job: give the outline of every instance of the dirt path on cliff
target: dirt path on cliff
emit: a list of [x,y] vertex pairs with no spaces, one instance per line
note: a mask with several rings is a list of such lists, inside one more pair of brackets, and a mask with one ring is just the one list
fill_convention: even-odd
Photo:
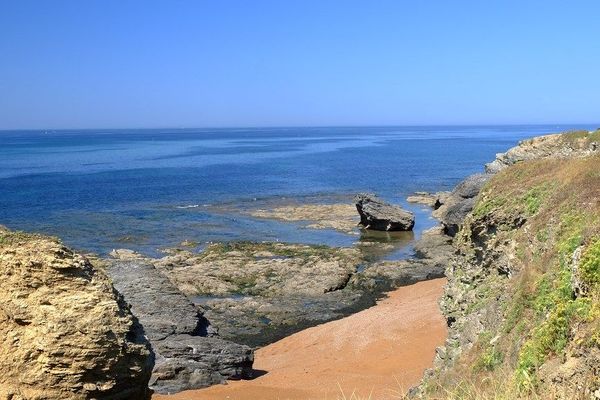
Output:
[[345,318],[304,330],[258,350],[255,355],[254,368],[265,373],[252,380],[234,382],[205,389],[182,392],[172,396],[153,395],[153,400],[303,400],[312,399],[334,400],[343,398],[350,399],[353,392],[360,398],[375,400],[398,399],[403,391],[418,383],[425,369],[432,365],[435,348],[443,343],[447,333],[445,321],[440,312],[437,303],[442,293],[445,279],[437,279],[399,288],[392,292],[375,306]]

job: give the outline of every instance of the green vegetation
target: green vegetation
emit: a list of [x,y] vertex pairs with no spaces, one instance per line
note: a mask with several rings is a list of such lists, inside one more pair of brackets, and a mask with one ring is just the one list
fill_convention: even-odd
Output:
[[473,215],[478,218],[483,217],[489,214],[494,210],[498,209],[502,207],[506,204],[508,200],[506,198],[498,196],[499,197],[494,197],[486,199],[483,199],[477,203],[473,211]]
[[236,286],[240,293],[245,293],[249,294],[252,293],[252,289],[256,286],[257,275],[245,275],[243,276],[226,276],[222,277],[223,281],[230,283]]
[[313,256],[318,256],[322,257],[329,256],[340,250],[323,245],[297,245],[274,242],[260,242],[238,241],[240,242],[217,243],[209,245],[202,254],[206,257],[233,252],[238,252],[253,258],[261,258],[254,253],[270,253],[272,257],[298,257],[307,258]]
[[523,198],[528,214],[532,215],[538,212],[544,199],[548,192],[548,186],[546,185],[533,188],[528,191]]
[[526,211],[525,214],[530,216],[536,214],[539,210],[542,204],[551,191],[553,186],[548,183],[534,187],[523,193],[519,193],[521,190],[512,191],[504,194],[494,193],[491,197],[489,192],[485,191],[479,202],[476,205],[473,211],[473,216],[477,218],[481,218],[498,210],[519,212]]
[[589,246],[583,255],[579,267],[581,281],[586,286],[587,290],[591,291],[592,293],[598,291],[600,284],[600,239],[598,239]]
[[526,304],[526,298],[525,300],[522,290],[516,293],[514,300],[510,304],[510,309],[506,314],[505,321],[503,327],[503,333],[506,334],[510,333],[514,329],[516,329],[516,327],[521,320],[523,316]]
[[589,314],[589,302],[580,300],[570,301],[562,299],[564,301],[559,300],[555,307],[545,319],[541,325],[533,330],[532,336],[524,345],[519,355],[518,365],[516,371],[516,379],[519,387],[527,390],[534,389],[537,383],[535,374],[536,370],[545,362],[548,356],[560,354],[566,347],[570,338],[570,330],[575,316],[580,317]]
[[563,140],[568,143],[574,143],[577,141],[584,140],[587,142],[600,141],[600,129],[597,130],[590,132],[586,130],[579,130],[567,132],[562,135]]
[[[496,346],[490,332],[485,332],[480,335],[478,342],[483,346],[478,357],[473,366],[473,370],[477,372],[482,371],[493,371],[504,362],[504,355]],[[495,338],[497,341],[498,337]]]
[[[581,398],[576,393],[600,389],[600,377],[588,366],[597,363],[600,347],[600,172],[600,156],[586,158],[533,160],[520,163],[502,171],[487,183],[478,198],[474,210],[454,242],[466,258],[464,267],[453,270],[453,276],[465,289],[461,306],[463,315],[475,318],[485,329],[472,348],[463,351],[451,369],[444,371],[426,385],[429,399],[476,399]],[[563,138],[574,146],[600,140],[600,131],[590,132],[571,132]],[[578,356],[569,358],[578,366],[567,365],[565,375],[558,381],[549,381],[548,374],[564,373],[557,369],[572,353]],[[510,274],[502,276],[495,272],[499,268],[510,268]]]
[[549,238],[549,233],[547,228],[541,228],[536,234],[536,239],[540,242],[545,243]]

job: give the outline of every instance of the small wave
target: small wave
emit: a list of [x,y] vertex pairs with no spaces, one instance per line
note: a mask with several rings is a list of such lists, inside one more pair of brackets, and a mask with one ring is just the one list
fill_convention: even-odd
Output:
[[176,206],[176,208],[181,209],[197,208],[201,206],[197,204],[194,204],[192,205]]

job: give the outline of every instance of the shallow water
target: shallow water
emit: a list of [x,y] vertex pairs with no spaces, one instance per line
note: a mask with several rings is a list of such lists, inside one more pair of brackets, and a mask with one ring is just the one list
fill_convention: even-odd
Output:
[[434,223],[420,206],[406,205],[405,197],[415,191],[449,190],[466,175],[482,171],[483,164],[524,138],[580,126],[489,126],[485,127],[401,127],[142,130],[28,131],[0,131],[0,223],[11,228],[42,232],[59,236],[68,244],[80,249],[105,254],[113,248],[130,248],[154,256],[157,249],[176,245],[186,239],[201,243],[234,240],[274,240],[347,246],[363,238],[334,231],[305,229],[302,224],[256,219],[238,212],[224,212],[214,209],[226,205],[239,209],[250,209],[262,202],[285,204],[292,200],[298,202],[328,202],[349,201],[355,192],[372,191],[390,201],[404,204],[417,213],[416,234]]

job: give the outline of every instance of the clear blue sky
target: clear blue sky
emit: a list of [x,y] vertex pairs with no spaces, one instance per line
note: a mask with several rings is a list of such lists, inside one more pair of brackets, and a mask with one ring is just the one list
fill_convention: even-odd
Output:
[[275,126],[308,125],[398,125],[514,123],[597,123],[600,119],[600,1],[399,1],[304,0],[174,1],[83,0],[68,1],[0,0],[0,129],[31,128]]

